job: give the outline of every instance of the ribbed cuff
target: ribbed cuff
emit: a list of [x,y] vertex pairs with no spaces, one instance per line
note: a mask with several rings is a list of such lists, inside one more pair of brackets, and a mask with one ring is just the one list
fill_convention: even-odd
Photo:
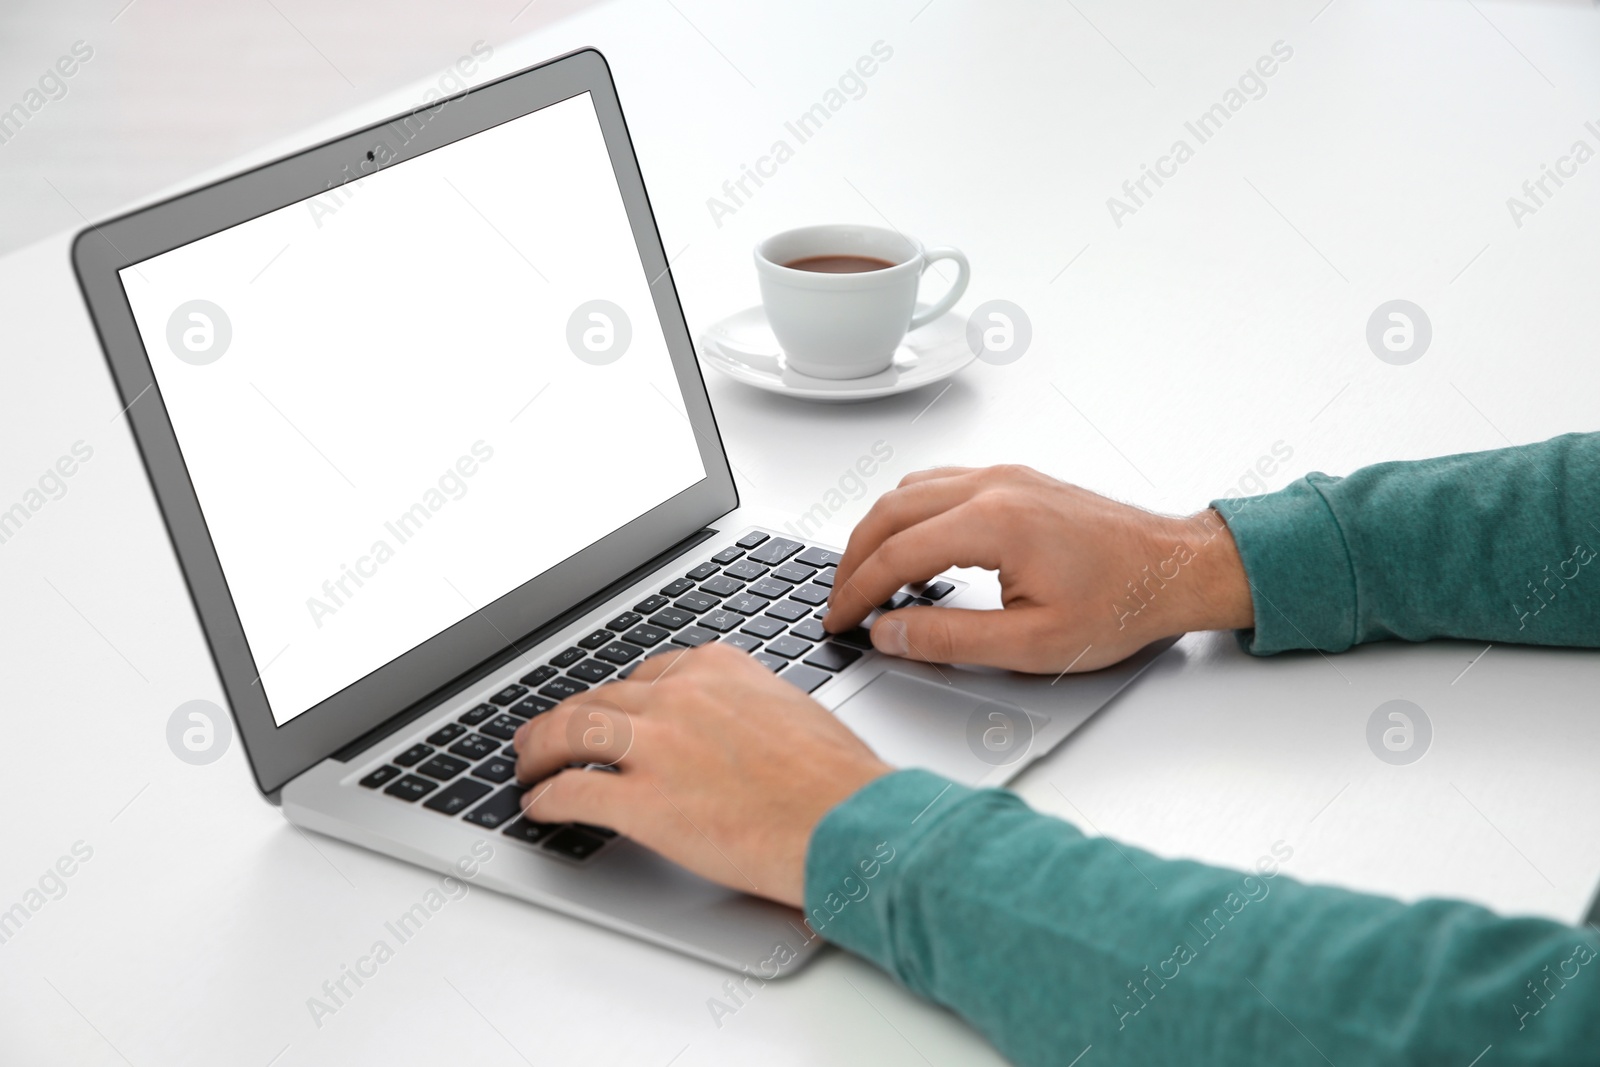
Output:
[[942,815],[975,792],[925,770],[901,770],[872,781],[830,811],[813,832],[806,857],[805,898],[807,922],[817,934],[870,960],[891,974],[897,974],[894,940],[894,902],[919,841],[936,827]]
[[1293,649],[1344,651],[1356,641],[1356,580],[1349,550],[1335,516],[1318,488],[1318,482],[1337,482],[1324,475],[1312,474],[1272,494],[1212,501],[1230,528],[1251,587],[1256,628],[1240,633],[1240,642],[1250,654],[1265,655]]

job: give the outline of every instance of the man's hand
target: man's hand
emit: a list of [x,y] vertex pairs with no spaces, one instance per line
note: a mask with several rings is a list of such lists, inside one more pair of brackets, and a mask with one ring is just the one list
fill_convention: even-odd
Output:
[[[528,818],[544,822],[578,821],[611,827],[711,880],[798,907],[803,906],[805,854],[812,830],[830,809],[870,781],[892,770],[829,712],[736,648],[715,643],[696,650],[650,658],[629,677],[574,696],[519,728],[515,738],[518,781],[537,783],[523,797]],[[605,764],[618,772],[566,769],[572,763]]]
[[988,665],[1038,673],[1091,670],[1120,661],[1152,641],[1191,630],[1250,627],[1254,619],[1250,591],[1232,536],[1214,510],[1187,518],[1161,516],[1104,498],[1024,467],[942,468],[912,473],[879,500],[853,532],[837,572],[825,627],[834,633],[850,629],[904,584],[931,579],[950,567],[973,566],[999,571],[1004,610],[978,611],[916,606],[886,614],[872,628],[872,642],[881,651],[920,660]]

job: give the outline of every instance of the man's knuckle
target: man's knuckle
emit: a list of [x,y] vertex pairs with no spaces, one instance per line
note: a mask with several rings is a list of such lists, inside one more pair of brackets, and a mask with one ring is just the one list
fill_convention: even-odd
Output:
[[973,498],[971,505],[973,511],[978,518],[987,524],[997,524],[1003,522],[1013,508],[1013,500],[1010,493],[1002,489],[993,489],[984,492]]
[[1036,473],[1032,468],[1022,464],[1006,463],[999,468],[1001,477],[1005,480],[1012,481],[1019,481],[1029,479]]
[[933,613],[920,620],[921,625],[907,625],[908,644],[914,657],[934,662],[946,662],[950,659],[952,639],[947,621]]
[[908,541],[906,535],[902,533],[897,533],[884,540],[876,553],[879,564],[888,571],[893,572],[904,560],[908,547]]

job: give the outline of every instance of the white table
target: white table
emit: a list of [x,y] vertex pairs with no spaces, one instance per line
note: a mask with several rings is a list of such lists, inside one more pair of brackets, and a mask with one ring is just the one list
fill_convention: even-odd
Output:
[[[1278,441],[1293,459],[1265,481],[1275,489],[1310,468],[1340,473],[1370,462],[1525,442],[1594,426],[1600,303],[1593,298],[1593,234],[1600,231],[1600,162],[1589,162],[1518,228],[1505,201],[1583,137],[1600,93],[1599,20],[1591,6],[1335,1],[1266,6],[1142,4],[813,3],[783,13],[684,0],[674,5],[617,0],[548,19],[528,38],[496,45],[490,76],[592,42],[611,59],[688,315],[697,329],[756,300],[748,249],[760,235],[809,220],[880,221],[967,250],[976,268],[968,304],[1003,297],[1028,310],[1034,347],[1011,366],[973,365],[951,385],[866,406],[816,407],[779,400],[713,376],[709,384],[744,492],[783,522],[810,508],[876,440],[893,446],[893,461],[835,517],[835,538],[904,472],[941,462],[1021,461],[1161,510],[1189,510],[1238,485]],[[80,840],[94,853],[0,950],[0,1061],[146,1064],[483,1063],[997,1063],[980,1036],[859,961],[834,951],[796,979],[764,988],[719,1027],[707,1007],[726,977],[716,969],[479,891],[453,903],[319,1029],[305,1004],[434,881],[421,870],[294,830],[257,796],[237,749],[206,768],[179,763],[163,739],[167,715],[183,700],[222,698],[157,512],[66,263],[66,232],[0,259],[5,386],[0,393],[0,509],[80,439],[94,456],[0,551],[0,647],[6,686],[0,908],[10,907]],[[1279,839],[1294,848],[1289,874],[1404,897],[1458,895],[1505,911],[1578,919],[1600,875],[1600,656],[1453,643],[1250,660],[1222,633],[1186,638],[1133,689],[1018,783],[1030,803],[1156,853],[1245,866]],[[717,226],[706,205],[879,39],[894,57],[764,186]],[[1294,55],[1119,228],[1105,205],[1281,39]],[[1367,750],[1367,717],[1392,697],[1416,701],[1433,722],[1433,747],[1419,763],[1391,767]],[[1427,309],[1433,347],[1409,367],[1380,363],[1363,340],[1368,314],[1397,296]],[[165,28],[201,35],[189,18],[151,0],[122,14],[99,69],[134,63]],[[398,88],[281,143],[252,145],[251,162],[401,109],[433,78]],[[115,166],[85,146],[79,168]]]

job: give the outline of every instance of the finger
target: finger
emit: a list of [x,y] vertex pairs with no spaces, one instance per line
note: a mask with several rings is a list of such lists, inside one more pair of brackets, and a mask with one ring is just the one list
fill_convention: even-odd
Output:
[[630,815],[635,809],[636,782],[623,775],[598,771],[568,769],[532,787],[521,797],[524,814],[532,821],[548,823],[582,822],[611,828],[625,834],[629,832]]
[[552,774],[573,762],[619,764],[631,750],[634,717],[642,709],[647,686],[629,681],[609,684],[567,699],[519,728],[512,741],[517,754],[516,776],[520,782],[533,782]]
[[864,559],[849,577],[836,578],[825,627],[836,633],[853,626],[905,584],[929,580],[950,567],[971,566],[999,569],[998,539],[983,510],[968,501],[887,537]]
[[852,532],[836,572],[833,591],[829,598],[830,610],[837,606],[839,589],[849,583],[856,569],[888,538],[970,499],[981,485],[971,476],[953,476],[924,481],[890,491],[878,499]]
[[974,664],[1024,671],[1045,671],[1051,667],[1043,658],[1044,650],[1029,647],[1041,624],[1035,614],[1045,609],[1033,607],[980,610],[927,607],[912,607],[889,613],[872,626],[873,647],[888,654],[926,662]]
[[903,487],[930,480],[974,473],[981,468],[946,466],[921,470],[909,473],[901,479],[899,486]]

